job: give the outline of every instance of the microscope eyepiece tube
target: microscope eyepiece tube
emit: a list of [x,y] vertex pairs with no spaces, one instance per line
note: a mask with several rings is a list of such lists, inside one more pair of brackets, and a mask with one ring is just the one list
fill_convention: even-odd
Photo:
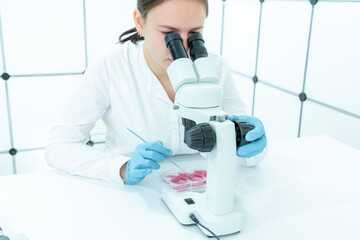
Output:
[[208,57],[208,54],[204,44],[205,42],[201,34],[199,33],[197,33],[192,35],[188,38],[187,42],[190,49],[190,56],[192,60],[193,61],[194,61],[199,58],[206,57]]
[[181,37],[178,33],[170,33],[165,36],[165,43],[167,48],[168,48],[172,58],[175,62],[176,59],[183,58],[188,58],[187,54],[182,42],[183,41]]

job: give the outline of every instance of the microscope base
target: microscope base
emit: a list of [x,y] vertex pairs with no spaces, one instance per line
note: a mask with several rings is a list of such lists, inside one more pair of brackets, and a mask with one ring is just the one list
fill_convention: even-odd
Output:
[[[163,200],[175,216],[180,223],[186,225],[191,225],[195,223],[190,219],[189,215],[192,213],[195,215],[201,224],[208,228],[218,236],[226,235],[236,233],[242,230],[243,224],[243,217],[241,209],[241,202],[240,198],[236,195],[234,195],[234,201],[233,212],[223,215],[215,215],[206,207],[205,196],[205,192],[201,193],[195,192],[175,192],[168,189],[165,186],[162,190],[162,198]],[[208,236],[214,236],[204,228],[200,227],[201,230]]]

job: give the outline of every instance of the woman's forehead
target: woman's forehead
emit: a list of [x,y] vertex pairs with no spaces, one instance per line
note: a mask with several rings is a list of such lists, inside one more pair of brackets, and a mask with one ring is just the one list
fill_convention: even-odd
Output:
[[155,24],[159,26],[169,26],[175,28],[188,27],[195,28],[203,26],[204,21],[206,17],[206,11],[205,7],[200,0],[167,0],[150,10],[147,16],[146,21],[151,21]]

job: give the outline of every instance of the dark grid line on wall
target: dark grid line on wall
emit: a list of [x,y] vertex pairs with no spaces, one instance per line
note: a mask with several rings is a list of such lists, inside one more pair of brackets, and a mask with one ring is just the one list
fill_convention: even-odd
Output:
[[322,106],[338,112],[346,115],[352,117],[356,118],[360,120],[360,115],[358,115],[354,113],[350,112],[340,108],[327,104],[312,98],[307,97],[309,98],[307,98],[308,101]]
[[255,66],[255,70],[254,77],[252,78],[254,85],[253,90],[253,94],[252,111],[251,116],[254,116],[255,103],[256,85],[258,81],[257,73],[258,67],[258,60],[259,52],[260,40],[261,30],[262,14],[263,4],[264,0],[260,0],[260,7],[259,20],[258,33],[257,44],[256,55]]
[[265,85],[281,91],[294,96],[298,96],[299,94],[296,93],[288,90],[286,89],[275,85],[261,80],[258,80],[259,83],[261,83]]
[[84,73],[88,66],[88,56],[87,39],[87,27],[86,10],[86,5],[85,0],[83,0],[83,24],[84,40],[84,45],[85,61],[85,68],[83,72]]
[[[16,161],[16,154],[21,152],[36,151],[45,149],[45,147],[34,148],[22,149],[16,149],[14,145],[13,129],[10,104],[8,86],[8,80],[11,78],[19,78],[36,77],[69,76],[79,75],[83,75],[88,66],[88,54],[87,35],[87,31],[86,6],[86,2],[87,1],[83,0],[83,19],[84,41],[84,50],[85,54],[84,55],[85,69],[81,72],[75,72],[53,73],[26,74],[17,74],[11,75],[6,72],[7,68],[6,67],[6,62],[5,49],[3,37],[2,23],[1,12],[0,15],[0,47],[2,58],[3,72],[1,76],[5,83],[5,91],[7,112],[8,122],[9,127],[10,149],[9,151],[0,152],[0,154],[10,154],[12,159],[13,174],[17,174]],[[98,142],[93,142],[92,145],[106,143],[103,141]]]
[[221,29],[221,34],[220,49],[220,55],[222,55],[223,51],[223,41],[224,29],[225,13],[225,9],[226,3],[225,5],[226,0],[221,0],[223,1],[222,8],[222,14]]
[[12,163],[13,174],[16,174],[17,172],[15,155],[17,151],[14,147],[13,132],[12,120],[11,115],[11,111],[9,98],[8,83],[9,78],[10,80],[10,75],[6,72],[7,70],[6,66],[5,49],[3,38],[3,34],[1,16],[0,14],[0,40],[1,50],[3,65],[3,69],[4,73],[0,77],[4,80],[5,86],[5,91],[6,105],[8,122],[9,132],[10,145],[10,149],[8,153],[11,155]]
[[[317,100],[313,98],[309,98],[305,93],[305,86],[307,74],[308,60],[310,51],[310,47],[312,30],[313,18],[315,10],[315,5],[320,1],[316,0],[306,0],[310,2],[312,8],[311,13],[309,31],[307,49],[305,64],[302,91],[300,94],[290,91],[275,85],[267,82],[263,80],[259,80],[257,76],[258,59],[259,51],[259,46],[261,29],[262,13],[262,8],[264,0],[260,0],[260,11],[258,32],[257,45],[256,56],[255,69],[255,73],[254,77],[248,76],[250,75],[245,74],[231,68],[230,71],[238,75],[250,79],[254,84],[253,94],[252,113],[252,117],[254,114],[255,104],[255,100],[256,84],[260,83],[283,92],[294,96],[298,96],[300,101],[301,106],[300,111],[298,131],[298,137],[300,137],[302,120],[303,107],[305,100],[319,105],[332,110],[357,119],[360,119],[360,116],[356,114],[334,106],[325,103]],[[322,2],[360,2],[360,0],[342,0],[344,1],[336,0],[322,0]],[[223,0],[225,4],[226,0]],[[280,0],[273,0],[278,1]]]
[[[347,111],[342,109],[325,103],[317,100],[313,98],[308,98],[310,97],[306,96],[306,101],[308,101],[322,106],[338,112],[355,118],[360,119],[360,115]],[[258,83],[268,86],[272,88],[291,95],[299,97],[300,94],[293,92],[268,82],[262,80],[258,80]],[[252,81],[252,77],[249,76],[240,72],[230,69],[230,71],[240,76],[242,76],[247,78]]]
[[301,103],[300,110],[299,122],[298,131],[298,137],[300,137],[301,133],[302,114],[303,112],[304,101],[306,101],[306,95],[304,91],[305,91],[305,87],[307,75],[308,63],[310,47],[312,30],[313,21],[314,11],[315,8],[314,7],[317,2],[317,0],[310,0],[310,2],[312,6],[310,22],[308,38],[307,50],[305,63],[304,76],[303,80],[302,91],[300,94],[304,97],[300,98]]
[[[86,5],[85,0],[83,0],[83,12],[82,10],[83,16],[83,28],[84,36],[83,34],[84,46],[84,58],[85,68],[83,71],[79,72],[74,72],[54,73],[45,73],[25,74],[14,74],[10,76],[12,77],[22,78],[25,77],[41,77],[48,76],[46,77],[59,76],[69,76],[80,75],[84,74],[84,73],[88,66],[88,62],[87,37],[87,28],[86,9]],[[3,54],[3,66],[4,64],[5,54]]]
[[[7,104],[7,112],[9,128],[9,136],[11,145],[11,149],[7,151],[0,152],[0,154],[10,154],[12,158],[13,168],[14,175],[16,172],[16,162],[15,155],[19,152],[33,151],[46,149],[43,147],[37,148],[21,149],[17,150],[14,148],[11,116],[7,82],[8,78],[23,77],[60,76],[78,75],[82,75],[84,72],[66,73],[56,73],[34,74],[6,75],[1,75],[5,83],[6,98]],[[260,32],[261,26],[262,8],[262,4],[264,0],[260,0],[260,10],[258,34],[257,45],[255,72],[255,76],[253,77],[241,73],[235,70],[231,69],[232,72],[242,76],[248,78],[253,81],[254,85],[253,101],[252,112],[252,116],[254,112],[255,91],[256,83],[260,83],[289,94],[298,96],[299,94],[292,92],[272,84],[268,83],[263,80],[258,80],[256,75],[257,73],[257,69],[259,48]],[[85,69],[86,69],[88,65],[87,32],[87,28],[86,9],[85,0],[83,0],[84,45],[85,57]],[[359,115],[341,109],[316,100],[312,98],[306,98],[307,101],[315,103],[322,106],[347,115],[355,118],[360,119]],[[6,67],[5,50],[4,45],[2,28],[1,21],[1,12],[0,15],[0,48],[2,55],[2,60],[3,70],[6,74]],[[226,0],[222,0],[223,2],[222,24],[221,29],[221,41],[220,54],[222,54],[223,44],[224,21],[225,15],[225,8]],[[317,0],[310,0],[314,12],[314,6],[317,2]],[[303,92],[305,88],[306,72],[306,68],[305,70],[303,86]],[[99,142],[93,142],[93,144],[102,144],[106,141],[101,141]],[[339,0],[324,0],[330,2],[340,2]],[[360,0],[346,1],[341,1],[344,2],[359,2]],[[309,41],[307,50],[309,54],[310,34],[309,35]],[[301,122],[299,124],[299,134],[300,132],[300,128]],[[306,64],[307,64],[308,53],[307,53]],[[300,115],[300,121],[302,117]],[[312,25],[312,18],[311,23]],[[313,17],[313,11],[312,14]]]
[[252,77],[246,74],[240,72],[233,69],[230,69],[230,71],[236,74],[244,77],[250,79],[248,80],[252,80]]
[[35,74],[27,74],[11,75],[11,77],[19,78],[34,77],[46,77],[63,76],[67,76],[82,75],[85,71],[85,70],[81,72],[65,73],[51,73]]

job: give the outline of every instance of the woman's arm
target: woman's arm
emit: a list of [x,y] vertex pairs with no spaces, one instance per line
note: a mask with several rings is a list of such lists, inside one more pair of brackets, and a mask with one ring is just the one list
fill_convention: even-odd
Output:
[[61,170],[71,174],[100,179],[115,182],[122,182],[120,178],[119,171],[121,167],[128,159],[128,157],[122,156],[114,156],[109,152],[101,151],[86,145],[90,132],[96,123],[110,108],[110,100],[109,93],[110,81],[105,59],[100,59],[95,65],[91,65],[87,70],[77,90],[72,98],[67,101],[67,104],[60,115],[58,124],[52,130],[45,155],[46,160],[50,166]]

